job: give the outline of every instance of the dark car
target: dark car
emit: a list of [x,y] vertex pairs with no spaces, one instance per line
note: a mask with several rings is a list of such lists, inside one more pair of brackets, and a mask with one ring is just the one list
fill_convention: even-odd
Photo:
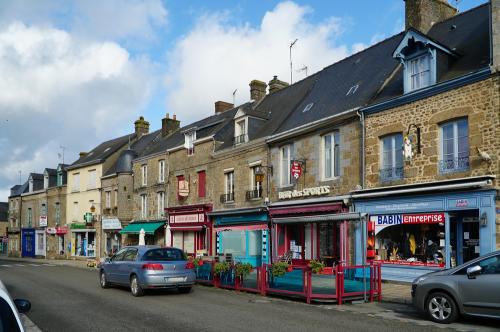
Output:
[[99,269],[100,284],[102,288],[106,288],[112,284],[130,286],[131,291],[133,296],[142,296],[145,289],[176,288],[183,293],[188,293],[195,282],[194,264],[188,261],[186,254],[180,249],[168,247],[150,246],[130,246],[122,249],[110,258],[106,259]]
[[430,319],[439,323],[450,323],[456,320],[461,315],[469,315],[487,317],[500,318],[500,250],[478,258],[454,268],[423,275],[413,281],[412,288],[413,304],[421,311],[427,314]]

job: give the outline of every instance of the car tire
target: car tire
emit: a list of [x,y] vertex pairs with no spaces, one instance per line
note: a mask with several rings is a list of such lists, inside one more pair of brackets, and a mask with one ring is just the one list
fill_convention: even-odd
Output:
[[131,292],[134,297],[139,297],[144,295],[144,292],[139,283],[138,279],[136,275],[133,275],[130,279],[130,286]]
[[185,294],[190,293],[192,289],[192,287],[179,287],[179,289],[178,289],[180,293]]
[[104,271],[101,271],[100,274],[100,287],[104,289],[109,288],[109,284],[110,285],[107,279],[106,275]]
[[426,312],[429,318],[433,321],[439,323],[445,324],[449,324],[457,320],[459,315],[457,306],[453,298],[447,294],[441,292],[437,292],[429,295],[426,302]]

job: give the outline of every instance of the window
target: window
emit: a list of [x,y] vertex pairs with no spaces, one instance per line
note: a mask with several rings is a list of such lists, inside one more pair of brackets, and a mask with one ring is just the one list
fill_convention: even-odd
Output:
[[47,189],[49,186],[49,176],[48,174],[44,174],[44,189]]
[[141,218],[147,218],[147,196],[148,195],[145,194],[141,195]]
[[141,168],[141,177],[142,181],[141,182],[142,186],[146,186],[147,184],[147,165],[142,165]]
[[234,201],[234,171],[230,171],[226,173],[225,174],[225,191],[226,197],[225,202],[229,202]]
[[31,177],[29,180],[29,192],[33,192],[33,180]]
[[159,175],[158,182],[160,183],[164,183],[165,171],[165,161],[160,159],[158,167],[159,169]]
[[164,217],[164,209],[165,193],[163,192],[158,192],[157,195],[157,217],[160,218]]
[[186,182],[184,181],[184,177],[183,175],[179,175],[178,177],[177,175],[177,192],[178,200],[180,200],[184,198],[183,194],[182,196],[181,194],[181,190],[184,190],[186,185]]
[[63,173],[60,169],[57,173],[57,186],[62,186],[63,184]]
[[381,162],[380,177],[381,181],[388,181],[395,180],[403,178],[403,161],[402,146],[403,142],[401,133],[386,136],[381,139]]
[[430,54],[426,54],[407,61],[407,65],[409,85],[409,91],[420,89],[429,86],[431,83],[431,71],[430,66],[431,58]]
[[80,189],[80,178],[79,173],[74,173],[73,176],[73,186],[72,191],[79,191]]
[[500,256],[494,256],[489,258],[488,258],[479,262],[479,266],[482,268],[481,273],[482,274],[500,274]]
[[243,119],[236,122],[235,131],[235,144],[245,143],[248,139],[247,134],[247,123],[246,119]]
[[291,145],[286,145],[280,148],[280,167],[281,185],[283,186],[287,186],[291,184],[291,172],[290,172],[293,150],[293,146]]
[[339,132],[335,132],[330,134],[325,135],[322,139],[323,155],[323,179],[331,179],[340,176],[340,159],[339,142],[340,144]]
[[32,227],[32,223],[33,219],[32,209],[30,208],[28,208],[28,227]]
[[105,194],[105,205],[107,209],[111,208],[111,191],[106,191]]
[[263,184],[263,176],[256,176],[256,172],[262,174],[262,167],[259,165],[250,168],[251,184],[250,190],[251,188],[250,198],[261,198],[262,196]]
[[196,131],[193,131],[185,133],[185,147],[187,150],[188,157],[194,154],[194,142],[196,139]]
[[59,225],[61,221],[61,213],[60,204],[61,203],[57,202],[55,204],[55,221],[56,225]]
[[[146,261],[180,261],[187,260],[186,254],[180,250],[175,248],[159,248],[157,249],[152,249],[147,251],[144,255],[142,259]],[[182,232],[176,232],[173,234],[179,233],[182,237]]]
[[138,250],[136,249],[130,249],[126,251],[123,257],[123,261],[135,261],[137,258]]
[[118,206],[118,189],[115,189],[114,192],[114,207],[117,208]]
[[47,208],[45,203],[42,203],[40,207],[40,215],[43,216],[47,216]]
[[202,171],[198,172],[198,197],[202,198],[205,197],[206,197],[206,173],[205,171]]
[[441,147],[440,152],[440,163],[439,167],[441,173],[460,171],[467,170],[469,167],[469,153],[468,130],[468,123],[467,119],[461,119],[459,120],[451,121],[441,125],[440,132],[440,143]]
[[97,187],[96,182],[96,170],[89,170],[88,173],[88,189],[95,189]]

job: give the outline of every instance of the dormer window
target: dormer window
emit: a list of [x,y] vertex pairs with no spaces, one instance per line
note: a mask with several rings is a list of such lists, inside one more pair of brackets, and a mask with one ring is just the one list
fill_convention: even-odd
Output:
[[48,173],[45,173],[44,176],[44,189],[47,189],[49,186],[49,177]]
[[29,179],[29,192],[33,192],[33,179],[31,176]]
[[435,81],[435,77],[431,77],[431,55],[428,53],[417,57],[410,60],[408,60],[406,72],[408,77],[409,91],[412,91],[426,87],[430,85]]
[[191,131],[184,134],[185,136],[185,147],[187,150],[187,155],[189,156],[194,155],[194,142],[196,139],[196,131]]
[[247,118],[242,118],[244,119],[236,120],[235,127],[235,145],[249,141],[248,140],[248,123]]

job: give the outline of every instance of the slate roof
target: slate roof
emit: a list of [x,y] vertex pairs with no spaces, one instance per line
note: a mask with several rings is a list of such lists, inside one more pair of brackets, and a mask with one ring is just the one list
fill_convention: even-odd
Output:
[[27,192],[28,190],[28,182],[27,180],[24,184],[20,185],[16,185],[11,188],[11,193],[9,197],[12,197],[19,196],[23,193]]
[[53,187],[57,185],[57,169],[47,168],[46,168],[44,172],[47,172],[49,176],[49,188]]
[[89,152],[86,156],[81,157],[65,169],[69,170],[84,166],[91,165],[103,162],[107,158],[125,145],[130,141],[132,141],[136,138],[136,134],[134,133],[112,139],[102,143]]
[[44,176],[43,174],[35,173],[30,173],[30,178],[34,179],[33,180],[33,191],[36,191],[44,189]]
[[[490,61],[489,24],[489,3],[487,3],[456,15],[448,19],[435,24],[426,35],[431,39],[445,46],[460,56],[451,63],[447,71],[439,78],[437,83],[445,81],[470,73],[477,71],[488,66]],[[400,67],[394,76],[376,97],[372,100],[371,104],[375,104],[390,99],[404,95],[403,74],[403,69]],[[397,63],[396,59],[392,60]]]
[[0,202],[0,221],[8,221],[8,211],[9,209],[8,202]]

